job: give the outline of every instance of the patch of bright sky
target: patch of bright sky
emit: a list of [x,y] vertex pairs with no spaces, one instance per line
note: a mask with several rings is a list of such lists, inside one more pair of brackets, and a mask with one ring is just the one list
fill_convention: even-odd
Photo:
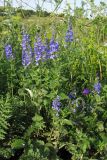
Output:
[[[18,7],[22,5],[24,9],[25,8],[28,9],[32,9],[36,10],[37,3],[38,4],[43,8],[49,12],[50,12],[54,11],[55,7],[54,3],[50,3],[53,1],[51,0],[9,0],[12,1],[14,7]],[[72,9],[73,7],[74,9],[74,0],[63,0],[58,10],[58,12],[64,12],[62,11],[66,8],[66,4],[69,3]],[[95,4],[98,5],[100,4],[100,1],[105,2],[106,4],[106,0],[98,0],[94,0]],[[76,0],[76,6],[81,6],[81,1],[83,0]],[[4,0],[0,0],[0,5],[3,5]],[[42,2],[45,1],[43,4],[43,6],[42,6]]]

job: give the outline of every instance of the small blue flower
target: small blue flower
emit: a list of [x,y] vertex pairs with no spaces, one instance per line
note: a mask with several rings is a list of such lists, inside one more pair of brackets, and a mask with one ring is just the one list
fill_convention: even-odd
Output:
[[13,58],[12,50],[12,46],[9,44],[5,46],[5,51],[6,57],[8,60]]
[[90,91],[88,88],[85,88],[82,93],[86,96],[87,95],[91,92]]
[[70,92],[68,95],[69,98],[71,99],[75,99],[76,97],[74,93]]
[[60,97],[58,96],[53,100],[52,104],[52,108],[59,112],[60,110],[61,102],[60,101]]
[[101,83],[97,82],[94,86],[94,89],[99,95],[101,91]]

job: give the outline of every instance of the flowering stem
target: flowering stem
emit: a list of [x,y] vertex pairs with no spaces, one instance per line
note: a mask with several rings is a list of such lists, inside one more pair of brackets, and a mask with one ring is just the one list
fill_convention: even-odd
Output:
[[100,74],[100,80],[102,80],[102,68],[100,60],[99,61]]

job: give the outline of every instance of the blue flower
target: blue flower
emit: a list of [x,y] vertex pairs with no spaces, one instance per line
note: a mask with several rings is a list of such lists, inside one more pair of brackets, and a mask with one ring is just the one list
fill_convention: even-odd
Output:
[[6,57],[8,60],[13,58],[12,49],[11,45],[9,44],[5,46],[5,51]]
[[30,39],[28,34],[24,34],[22,40],[22,64],[23,66],[27,66],[31,63],[33,55],[31,46],[30,45]]
[[82,93],[86,96],[87,95],[91,92],[90,91],[88,88],[85,88]]
[[68,95],[69,98],[71,99],[75,99],[76,98],[75,93],[70,92]]
[[59,112],[60,110],[61,102],[60,101],[60,97],[58,96],[53,100],[52,104],[52,108]]
[[70,25],[66,33],[65,40],[67,42],[72,42],[73,40],[73,34],[72,27]]
[[97,82],[94,86],[94,89],[99,95],[101,91],[101,83]]

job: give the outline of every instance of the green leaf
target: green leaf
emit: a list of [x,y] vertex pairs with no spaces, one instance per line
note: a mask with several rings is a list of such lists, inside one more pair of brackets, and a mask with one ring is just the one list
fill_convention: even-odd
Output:
[[61,100],[68,99],[68,96],[64,93],[60,93],[59,95]]
[[25,145],[25,143],[23,139],[13,139],[11,145],[12,148],[15,149],[19,149],[24,147]]
[[102,121],[101,121],[97,123],[98,130],[100,131],[104,131],[104,126]]
[[64,126],[65,125],[69,125],[72,126],[72,124],[71,120],[65,119],[64,118],[62,122]]

